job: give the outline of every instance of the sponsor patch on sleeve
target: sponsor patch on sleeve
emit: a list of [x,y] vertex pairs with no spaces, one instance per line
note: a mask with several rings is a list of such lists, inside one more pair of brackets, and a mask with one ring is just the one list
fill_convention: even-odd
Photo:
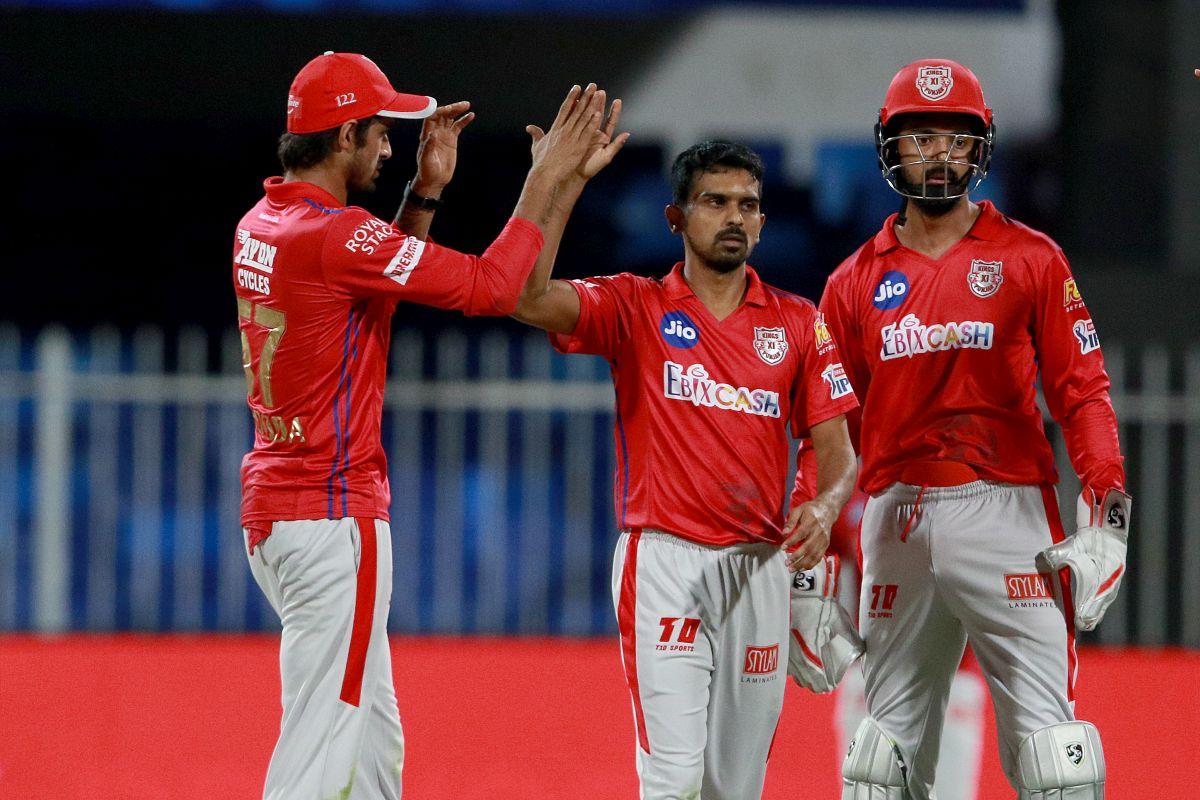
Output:
[[834,344],[823,312],[818,311],[814,321],[814,341],[818,355],[823,355],[834,348]]
[[1074,278],[1068,278],[1064,281],[1063,288],[1063,305],[1066,312],[1071,312],[1083,307],[1084,303],[1078,289]]
[[371,255],[375,253],[378,246],[385,240],[396,233],[395,229],[387,223],[377,218],[371,217],[360,223],[351,233],[343,246],[350,252]]
[[826,381],[829,386],[831,399],[837,399],[848,395],[852,393],[852,388],[847,376],[841,363],[837,362],[829,365],[821,374],[822,379]]
[[417,267],[426,244],[426,242],[415,237],[406,237],[402,245],[383,272],[384,275],[402,285],[406,284],[413,270]]
[[1080,348],[1081,354],[1085,355],[1091,352],[1099,349],[1099,338],[1092,320],[1088,318],[1076,321],[1073,326],[1073,332],[1076,338]]

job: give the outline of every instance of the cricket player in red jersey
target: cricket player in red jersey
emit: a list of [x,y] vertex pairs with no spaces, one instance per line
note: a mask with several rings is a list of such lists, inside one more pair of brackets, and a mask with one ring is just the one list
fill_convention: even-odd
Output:
[[[968,648],[950,686],[938,756],[938,767],[934,788],[938,797],[959,800],[973,800],[977,797],[984,746],[987,688],[972,652]],[[831,531],[830,552],[840,556],[840,572],[836,584],[838,601],[856,618],[860,591],[859,530],[868,495],[857,487]],[[861,670],[847,670],[836,688],[834,718],[840,753],[845,753],[867,712],[864,680]],[[812,494],[800,481],[793,495],[792,504],[800,503]],[[796,623],[795,605],[793,605],[793,627]]]
[[[830,529],[853,485],[855,465],[843,415],[857,405],[831,340],[815,337],[816,309],[806,300],[766,285],[746,262],[760,236],[762,161],[751,150],[731,142],[709,141],[682,152],[672,167],[674,201],[666,210],[669,227],[683,237],[685,258],[660,279],[621,274],[574,281],[549,280],[558,240],[549,236],[513,316],[548,331],[560,352],[603,355],[610,363],[616,392],[615,511],[621,530],[614,561],[613,590],[624,665],[634,713],[642,799],[739,800],[761,796],[768,754],[783,702],[789,617],[789,566],[811,568],[825,551]],[[784,520],[789,433],[811,432],[823,478],[818,495]],[[564,219],[585,181],[607,162],[616,124],[611,117],[596,157],[587,162],[571,192],[560,195],[559,213]]]
[[[992,694],[1004,771],[1021,798],[1101,798],[1106,772],[1097,729],[1074,717],[1075,630],[1093,628],[1115,596],[1124,570],[1130,504],[1098,336],[1063,253],[1051,239],[1004,216],[990,202],[972,203],[967,194],[986,174],[993,145],[994,125],[977,78],[969,69],[945,58],[912,62],[895,74],[879,114],[876,146],[887,183],[905,198],[906,208],[837,268],[829,280],[820,307],[841,348],[843,364],[861,401],[861,485],[870,495],[860,528],[863,568],[860,613],[868,710],[843,765],[844,798],[930,798],[950,684],[968,639]],[[1047,407],[1063,430],[1069,454],[1083,485],[1077,531],[1068,537],[1058,514],[1054,461],[1035,396],[1039,372]],[[801,470],[801,480],[812,476],[811,462]]]
[[[482,256],[463,255],[425,239],[437,196],[454,172],[458,134],[470,120],[466,102],[438,108],[433,98],[398,93],[375,64],[362,55],[328,52],[305,65],[291,86],[279,152],[285,175],[265,181],[265,196],[239,222],[233,252],[233,270],[249,402],[255,425],[255,441],[242,466],[242,519],[252,574],[282,620],[281,669],[283,720],[265,782],[265,799],[400,798],[404,743],[393,682],[386,627],[392,581],[387,470],[380,429],[390,326],[399,301],[407,301],[479,315],[510,314],[542,245],[556,223],[550,201],[589,150],[601,116],[594,87],[572,89],[550,130],[533,149],[533,163],[511,219]],[[410,185],[396,225],[346,203],[348,191],[370,189],[390,151],[388,132],[393,119],[424,119],[416,178]]]

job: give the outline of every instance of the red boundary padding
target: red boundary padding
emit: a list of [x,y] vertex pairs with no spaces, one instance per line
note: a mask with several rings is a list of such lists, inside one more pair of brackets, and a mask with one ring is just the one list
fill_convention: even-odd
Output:
[[[14,735],[0,736],[0,797],[202,800],[259,797],[280,722],[278,635],[76,635],[62,636],[0,635],[0,728]],[[404,794],[424,800],[630,799],[638,796],[629,694],[614,638],[394,637],[391,642],[395,681],[405,732]],[[1122,800],[1193,797],[1200,782],[1200,760],[1173,756],[1200,725],[1200,702],[1193,687],[1200,670],[1200,652],[1171,648],[1092,648],[1080,651],[1089,668],[1079,678],[1077,714],[1100,728],[1108,764],[1108,796]],[[762,800],[838,797],[842,752],[834,737],[834,698],[805,691],[789,682]],[[1001,772],[990,703],[986,703],[980,800],[1012,800],[1013,792]],[[54,768],[69,755],[70,769]]]

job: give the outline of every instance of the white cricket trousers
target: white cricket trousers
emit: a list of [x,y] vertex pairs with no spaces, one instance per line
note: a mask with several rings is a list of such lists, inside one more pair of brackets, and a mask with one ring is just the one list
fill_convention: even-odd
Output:
[[622,532],[616,547],[613,574],[613,593],[620,633],[622,658],[632,701],[637,737],[637,764],[642,800],[748,800],[761,797],[767,761],[782,707],[786,674],[790,576],[781,549],[768,543],[709,547],[659,531],[635,529]]
[[283,714],[280,735],[269,764],[264,790],[264,800],[396,800],[400,798],[404,743],[394,688],[386,627],[392,586],[391,529],[386,521],[366,518],[274,522],[270,535],[248,556],[252,574],[282,621],[280,660]]
[[977,481],[959,486],[927,489],[897,483],[868,500],[862,522],[863,581],[860,592],[860,630],[867,644],[863,665],[869,714],[896,740],[908,769],[908,784],[914,800],[930,799],[944,717],[952,681],[969,639],[990,691],[997,721],[1001,765],[1016,789],[1017,752],[1021,741],[1036,729],[1074,719],[1075,642],[1068,573],[1039,574],[1034,559],[1039,551],[1065,537],[1053,488]]

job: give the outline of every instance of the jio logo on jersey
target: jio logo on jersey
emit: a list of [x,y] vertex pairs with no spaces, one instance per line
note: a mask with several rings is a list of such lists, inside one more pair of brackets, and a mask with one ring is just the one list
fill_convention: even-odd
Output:
[[683,349],[690,349],[698,343],[699,337],[699,332],[697,327],[689,317],[682,311],[671,311],[664,315],[660,323],[660,330],[665,341],[671,346]]
[[909,290],[908,280],[904,273],[896,271],[887,271],[876,288],[873,298],[873,305],[880,310],[890,310],[898,307],[904,302]]

